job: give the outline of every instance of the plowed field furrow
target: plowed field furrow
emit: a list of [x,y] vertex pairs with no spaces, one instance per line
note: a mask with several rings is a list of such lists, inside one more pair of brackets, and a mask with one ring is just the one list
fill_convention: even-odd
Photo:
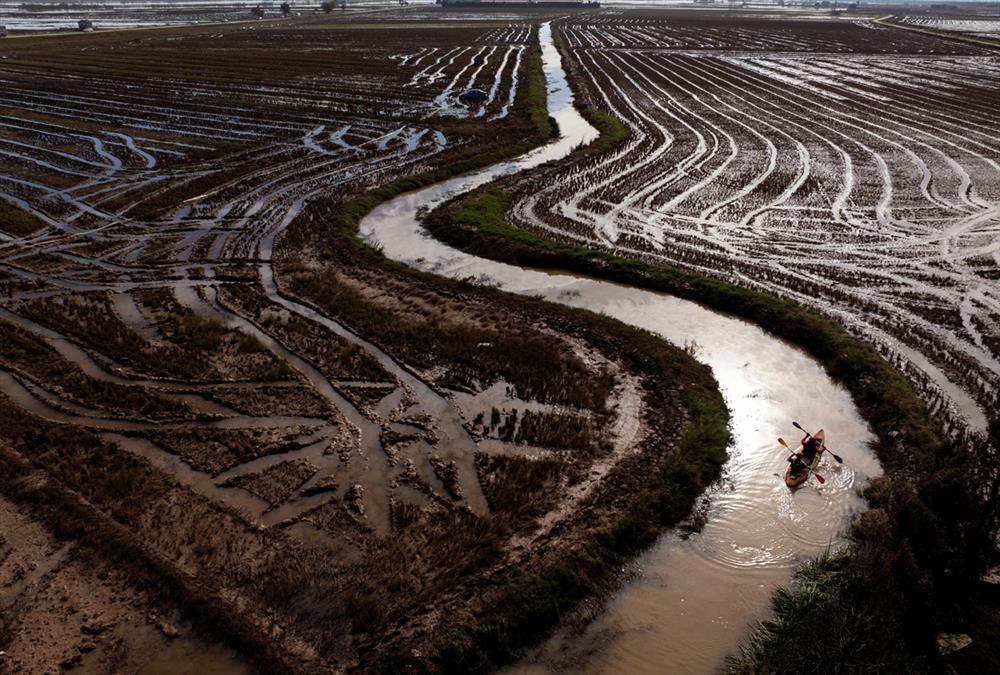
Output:
[[[724,29],[702,16],[686,20],[680,12],[671,23],[626,16],[586,25],[568,19],[559,27],[567,53],[575,62],[592,101],[623,121],[631,135],[624,144],[598,157],[564,165],[542,190],[524,191],[510,210],[516,223],[557,237],[695,269],[791,296],[837,316],[900,360],[954,429],[981,430],[1000,399],[1000,331],[996,330],[998,280],[988,268],[1000,258],[1000,202],[996,108],[991,104],[1000,57],[986,50],[916,34],[899,36],[890,46],[868,35],[880,32],[827,20],[785,35],[775,24],[743,18],[735,30]],[[841,60],[821,52],[849,51]]]

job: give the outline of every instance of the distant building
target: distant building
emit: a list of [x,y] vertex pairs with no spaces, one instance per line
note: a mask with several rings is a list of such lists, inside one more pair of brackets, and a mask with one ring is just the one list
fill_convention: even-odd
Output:
[[78,28],[80,31],[87,32],[93,31],[94,27],[92,21],[87,19],[80,19],[78,22]]

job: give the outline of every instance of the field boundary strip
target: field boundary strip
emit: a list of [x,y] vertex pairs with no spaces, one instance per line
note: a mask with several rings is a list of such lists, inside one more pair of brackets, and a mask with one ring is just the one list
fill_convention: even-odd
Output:
[[890,14],[885,15],[873,20],[874,23],[887,27],[910,31],[944,39],[948,39],[957,40],[983,46],[1000,49],[1000,40],[973,36],[953,31],[925,28],[904,24],[897,21],[897,16]]

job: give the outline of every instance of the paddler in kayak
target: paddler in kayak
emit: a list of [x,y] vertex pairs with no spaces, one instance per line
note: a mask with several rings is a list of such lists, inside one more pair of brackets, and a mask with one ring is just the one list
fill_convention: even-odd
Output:
[[798,450],[793,452],[790,446],[781,438],[777,439],[781,446],[792,453],[788,460],[789,466],[785,473],[784,479],[787,486],[791,488],[796,488],[806,482],[810,476],[814,476],[820,485],[826,483],[825,479],[815,471],[824,455],[829,454],[839,465],[844,461],[840,456],[834,453],[826,446],[825,433],[822,429],[812,435],[796,422],[792,422],[794,426],[805,433]]
[[802,439],[800,450],[791,456],[788,461],[792,464],[790,471],[790,476],[793,480],[798,478],[804,471],[811,467],[822,446],[822,439],[813,436],[807,433]]

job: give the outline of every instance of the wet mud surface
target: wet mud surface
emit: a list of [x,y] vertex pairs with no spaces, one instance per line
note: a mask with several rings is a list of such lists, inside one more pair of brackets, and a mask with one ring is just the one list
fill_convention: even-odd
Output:
[[[23,672],[39,672],[59,658],[84,671],[165,672],[195,654],[200,672],[250,667],[216,645],[215,636],[238,643],[241,656],[283,673],[372,668],[433,640],[438,627],[477,611],[469,597],[484,597],[615,512],[619,501],[672,446],[684,427],[683,382],[669,383],[620,336],[608,336],[575,315],[401,272],[329,237],[332,215],[345,201],[389,180],[512,146],[536,133],[525,102],[538,55],[537,30],[525,20],[442,27],[385,30],[349,20],[69,36],[0,44],[4,99],[0,107],[0,447],[6,467],[24,477],[3,486],[16,508],[38,508],[65,543],[45,545],[53,573],[39,572],[31,591],[18,589],[1,639],[7,661]],[[42,599],[88,555],[101,559],[106,532],[128,551],[115,592],[133,609],[121,610],[92,578],[74,579],[77,596],[119,618],[98,641],[73,623],[77,614]],[[454,93],[475,85],[489,94],[477,107],[455,108]],[[37,620],[60,628],[43,649],[31,647]]]

